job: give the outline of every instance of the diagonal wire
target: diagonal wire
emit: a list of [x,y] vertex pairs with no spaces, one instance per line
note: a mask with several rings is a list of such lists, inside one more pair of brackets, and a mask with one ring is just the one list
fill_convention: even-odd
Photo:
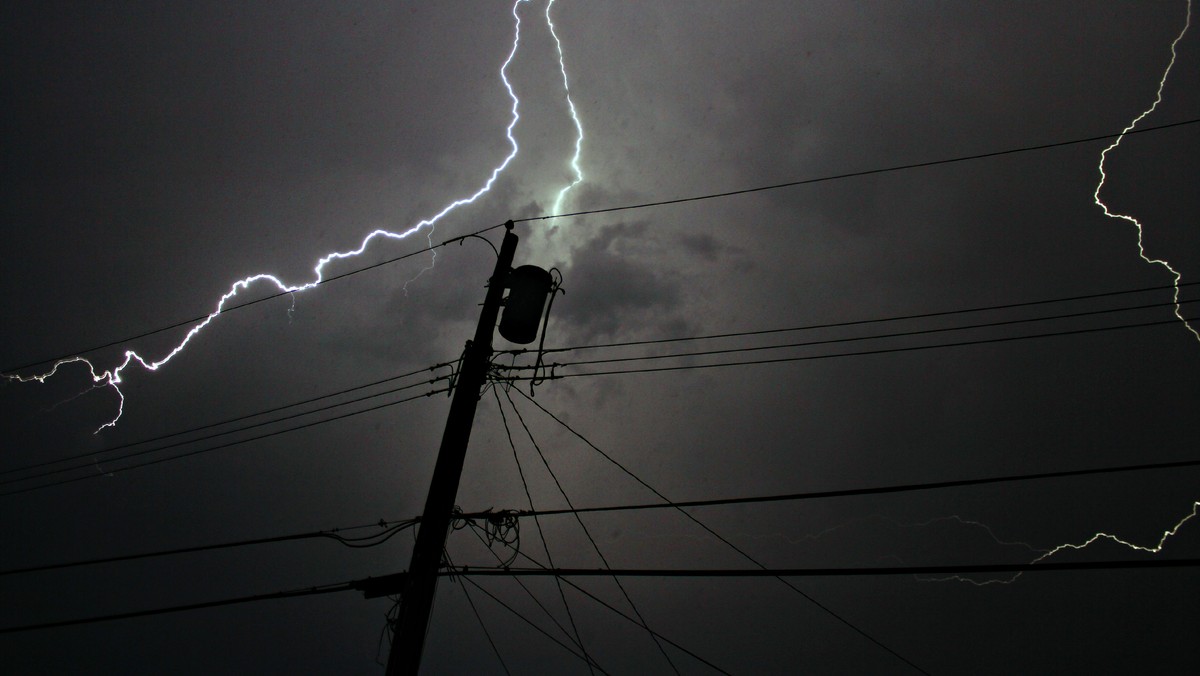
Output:
[[[511,676],[511,673],[506,664],[498,648],[471,597],[469,591],[465,585],[462,586],[465,597],[481,627],[486,638],[506,674]],[[453,569],[455,566],[447,549],[443,547],[443,552],[447,562]]]
[[[818,608],[917,671],[930,676],[928,672],[869,634],[791,583],[781,576],[775,576],[779,581]],[[543,412],[610,462],[665,502],[671,502],[668,498],[603,451],[581,434],[544,407],[531,397],[519,389],[519,393]],[[692,521],[760,569],[767,570],[766,566],[730,541],[722,536],[681,507],[676,506],[676,510]]]
[[[574,511],[574,506],[558,478],[551,468],[545,456],[507,390],[504,394],[546,469],[569,507]],[[658,639],[655,632],[651,630],[642,614],[635,604],[619,578],[613,576],[614,581],[632,610],[637,617],[642,628],[646,630],[662,655],[667,661],[673,672],[678,675],[679,671],[662,644]],[[611,568],[607,559],[584,523],[580,514],[576,512],[574,516],[579,525],[606,569]]]
[[[561,578],[563,582],[577,590],[626,620],[640,627],[643,625],[636,619],[626,614],[567,578]],[[646,628],[660,639],[708,666],[714,670],[729,676],[729,672],[716,665],[669,638],[651,629]],[[523,558],[543,570],[550,570],[547,566],[520,550],[509,542],[503,542],[504,546],[511,548],[515,555]],[[486,541],[478,531],[478,526],[468,521],[477,538],[486,545]],[[504,562],[489,546],[489,550],[499,563]],[[510,578],[520,583],[520,576],[515,576]]]
[[[525,493],[531,509],[535,508],[515,446],[505,414],[495,387],[492,388],[505,430]],[[567,614],[570,624],[575,635],[576,642],[584,656],[588,661],[589,671],[593,673],[592,668],[593,659],[585,648],[572,612],[565,596],[561,581],[556,577],[555,579],[559,594]],[[538,518],[534,516],[534,522],[546,556],[552,567],[555,565]]]
[[464,584],[462,588],[466,599],[478,621],[486,637],[505,673],[511,676],[511,672],[508,668],[498,648],[472,599],[469,590]]
[[598,665],[594,665],[590,657],[586,657],[577,652],[561,641],[553,636],[545,630],[522,615],[516,610],[473,580],[467,577],[462,577],[463,581],[469,583],[485,594],[510,612],[571,654],[580,659],[585,660],[591,670],[593,668],[600,670],[601,673],[608,675],[609,672],[605,671]]
[[[562,624],[525,584],[520,578],[512,578],[525,592],[530,598],[558,628],[568,640],[577,647],[581,647]],[[466,519],[465,522],[472,532],[496,559],[497,563],[503,567],[508,564],[491,548],[486,539],[479,532],[478,526],[470,519]],[[517,548],[513,547],[514,551],[519,552]],[[529,557],[521,552],[521,556]]]

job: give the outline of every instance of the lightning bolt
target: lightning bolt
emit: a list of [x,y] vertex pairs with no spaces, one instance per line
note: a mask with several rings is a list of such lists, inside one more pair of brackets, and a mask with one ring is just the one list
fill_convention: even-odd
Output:
[[[1183,275],[1166,260],[1147,256],[1144,243],[1144,225],[1133,215],[1114,212],[1100,197],[1108,177],[1105,170],[1105,163],[1110,152],[1119,146],[1127,133],[1131,131],[1144,119],[1153,113],[1161,102],[1167,79],[1177,59],[1177,46],[1186,34],[1190,24],[1192,12],[1192,1],[1188,0],[1186,19],[1182,29],[1170,44],[1171,58],[1160,78],[1153,103],[1130,122],[1112,144],[1102,151],[1098,167],[1100,178],[1093,194],[1093,202],[1102,209],[1106,217],[1126,221],[1136,229],[1139,257],[1148,264],[1161,266],[1173,276],[1175,315],[1199,342],[1200,333],[1182,316],[1180,302],[1180,285]],[[1154,554],[1160,553],[1170,538],[1176,535],[1187,522],[1196,517],[1200,501],[1192,503],[1192,510],[1166,531],[1155,545],[1139,545],[1107,532],[1098,532],[1080,543],[1064,543],[1045,551],[1029,563],[1037,563],[1066,550],[1083,550],[1098,542],[1107,541],[1123,546],[1131,550]],[[992,584],[1010,584],[1019,578],[1022,573],[1016,573],[1012,577],[979,581],[959,576],[940,578],[926,578],[922,581],[959,581],[981,586]]]
[[1177,45],[1182,40],[1190,25],[1192,10],[1192,0],[1188,0],[1185,26],[1170,44],[1171,58],[1159,81],[1155,99],[1152,105],[1135,118],[1101,154],[1098,168],[1100,179],[1093,194],[1093,202],[1102,209],[1106,217],[1127,221],[1136,228],[1139,255],[1146,263],[1163,267],[1174,277],[1174,286],[1175,315],[1193,335],[1200,342],[1200,334],[1182,315],[1179,301],[1182,276],[1166,259],[1152,258],[1147,255],[1144,244],[1144,228],[1142,223],[1132,215],[1114,212],[1101,200],[1101,192],[1107,179],[1105,164],[1108,154],[1119,146],[1126,134],[1132,130],[1145,118],[1154,112],[1162,100],[1163,90],[1177,57]]
[[1078,544],[1066,543],[1055,547],[1035,559],[1030,563],[1036,563],[1065,550],[1082,550],[1101,540],[1107,540],[1126,547],[1132,550],[1156,554],[1160,553],[1164,548],[1168,540],[1176,535],[1182,526],[1197,516],[1197,511],[1200,507],[1200,501],[1192,503],[1192,510],[1169,529],[1164,532],[1156,544],[1148,546],[1138,545],[1111,534],[1103,532],[1098,532],[1083,542]]
[[[123,361],[117,366],[106,370],[100,370],[89,360],[79,355],[57,361],[48,372],[29,376],[3,374],[10,381],[43,383],[58,373],[62,367],[78,363],[87,366],[95,386],[109,386],[119,395],[116,415],[109,421],[97,428],[96,432],[115,425],[124,412],[125,397],[120,388],[127,368],[135,364],[148,371],[156,371],[182,352],[192,340],[222,313],[227,303],[242,291],[260,282],[269,283],[281,291],[294,294],[314,288],[323,281],[326,266],[332,263],[361,255],[377,239],[403,240],[425,228],[432,249],[432,233],[436,223],[459,207],[471,203],[489,191],[497,179],[517,155],[519,148],[513,132],[519,120],[519,100],[507,76],[507,69],[517,53],[520,44],[521,20],[518,11],[519,5],[530,0],[516,0],[511,11],[514,21],[514,35],[512,47],[500,70],[500,77],[512,103],[512,116],[505,133],[510,145],[510,152],[493,170],[482,186],[471,195],[454,200],[433,215],[400,232],[378,229],[367,234],[356,249],[330,253],[320,258],[313,269],[314,277],[311,281],[291,286],[272,274],[256,274],[233,283],[228,292],[222,295],[214,310],[202,321],[191,328],[180,342],[164,356],[156,360],[148,359],[131,350],[125,350]],[[562,63],[561,43],[559,47],[560,67]],[[549,23],[549,5],[546,18]],[[576,146],[578,156],[579,142]],[[564,86],[566,77],[564,68]]]
[[[1159,555],[1164,549],[1169,539],[1175,536],[1185,524],[1196,517],[1200,508],[1200,500],[1192,504],[1191,511],[1181,518],[1170,528],[1164,531],[1157,543],[1150,545],[1140,545],[1106,532],[1098,532],[1079,543],[1064,543],[1051,548],[1029,562],[1035,564],[1066,550],[1081,551],[1098,542],[1107,541],[1126,547],[1130,550]],[[1023,574],[1019,572],[1010,577],[980,581],[955,575],[941,578],[920,578],[927,582],[957,581],[982,586],[993,584],[1012,584]]]
[[558,36],[551,18],[551,10],[556,0],[550,0],[547,5],[545,14],[550,33],[555,42],[566,101],[570,115],[576,128],[576,138],[574,146],[574,154],[569,163],[574,174],[574,180],[559,191],[550,213],[554,215],[561,214],[563,201],[569,191],[585,179],[579,164],[581,155],[584,132],[575,107],[571,97],[562,44]]

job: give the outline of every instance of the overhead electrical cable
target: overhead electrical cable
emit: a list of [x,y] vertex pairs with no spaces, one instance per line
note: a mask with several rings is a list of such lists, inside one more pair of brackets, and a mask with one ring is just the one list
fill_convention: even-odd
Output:
[[[582,587],[565,578],[560,578],[563,583],[575,589],[626,620],[642,628],[642,624],[636,619],[628,615]],[[720,673],[730,676],[729,672],[719,667],[680,644],[657,632],[654,632],[656,637],[669,644]],[[503,568],[505,564],[502,558],[492,550],[484,536],[480,532],[480,527],[471,521],[467,523],[477,538]],[[528,561],[541,569],[550,568],[523,552],[511,542],[501,542],[502,545],[512,550],[515,555]],[[521,583],[520,577],[513,577],[514,581]]]
[[[570,508],[575,507],[557,476],[554,472],[519,410],[506,388],[505,395],[512,409],[555,485]],[[648,634],[674,673],[679,674],[678,669],[653,630],[651,630],[642,614],[619,579],[614,577],[613,579],[626,601],[637,617],[640,625]],[[575,519],[604,567],[609,568],[610,564],[593,537],[579,514],[575,513]]]
[[[791,348],[900,337],[1055,320],[1172,306],[1177,305],[1173,302],[1119,307],[1031,318],[1024,318],[956,326],[772,345],[743,347],[669,354],[621,357],[557,363],[549,366],[574,366],[663,359]],[[307,404],[452,365],[445,362],[436,365],[296,402],[185,430],[118,445],[99,451],[90,451],[0,471],[0,476],[17,473],[72,460],[92,460],[113,451],[184,435]],[[750,331],[746,332],[592,345],[547,349],[547,353],[599,348],[756,335],[881,322],[973,312],[1137,292],[1151,289],[1135,290],[1015,304],[877,319],[868,319],[842,323]],[[293,415],[170,445],[143,452],[154,452],[225,435],[297,417]],[[91,468],[91,461],[79,466],[61,469],[20,479],[0,480],[2,485],[72,470]],[[365,400],[368,396],[308,412],[312,413]],[[108,462],[142,454],[136,453],[131,455],[99,459]],[[398,388],[373,395],[382,396],[409,388]],[[441,376],[423,382],[433,384],[447,378]],[[533,368],[526,366],[504,367],[519,370]],[[1179,304],[1189,304],[1197,300],[1186,300]],[[516,350],[509,353],[520,353],[524,350]]]
[[603,673],[608,674],[608,673],[592,662],[590,658],[585,657],[568,646],[558,639],[551,635],[542,628],[525,617],[519,612],[506,603],[473,580],[464,577],[463,581],[472,585],[521,620],[577,658],[583,660],[591,667],[598,669]]
[[998,157],[1020,153],[1043,150],[1116,138],[1139,132],[1158,131],[1198,123],[1200,119],[1190,119],[1179,122],[1103,135],[1058,142],[1028,146],[950,158],[845,173],[716,193],[573,212],[563,214],[514,219],[514,223],[573,217],[663,206],[743,195],[753,193],[894,172]]
[[[486,638],[506,675],[512,676],[503,657],[475,604],[466,585],[462,585],[464,595]],[[448,566],[455,567],[447,549],[443,548],[444,556]]]
[[508,667],[500,651],[492,637],[469,592],[467,587],[463,584],[463,588],[464,595],[486,638],[502,668],[506,675],[511,676],[511,672]]
[[[170,432],[157,436],[119,444],[97,451],[91,451],[26,465],[20,467],[0,470],[0,476],[24,471],[81,458],[91,458],[101,454],[185,435],[229,424],[343,395],[363,389],[406,378],[448,366],[454,366],[454,362],[444,362],[435,365],[363,384],[254,412],[178,431]],[[429,384],[437,382],[441,377],[422,382]],[[400,390],[390,390],[374,396],[391,393]]]
[[[990,152],[846,173],[728,191],[559,214],[552,214],[512,220],[516,223],[565,218],[661,206],[714,199],[785,188],[968,161],[992,158],[1007,155],[1048,149],[1176,128],[1200,122],[1199,118],[1173,123],[1072,140],[1013,148]],[[0,369],[1,373],[12,373],[20,370],[127,343],[139,339],[206,320],[211,314],[206,313],[161,327],[53,357],[44,358]],[[503,227],[501,223],[463,235],[447,239],[437,244],[323,279],[316,284],[321,285],[387,265],[472,237]],[[224,308],[222,314],[287,295],[293,292],[277,292],[260,298]]]
[[155,453],[214,439],[315,414],[411,389],[451,379],[448,375],[391,389],[385,391],[292,414],[243,426],[233,429],[168,444],[112,456],[99,457],[108,453],[112,448],[71,458],[89,460],[80,464],[48,470],[27,476],[0,480],[0,485],[6,485],[73,471],[93,469],[93,462],[102,461],[107,464]]
[[[1060,563],[1006,564],[882,567],[836,568],[708,569],[546,569],[482,568],[442,569],[437,575],[459,577],[476,587],[527,622],[524,617],[473,581],[471,577],[503,576],[510,577],[592,577],[616,575],[626,577],[740,577],[806,577],[967,574],[1010,572],[1045,572],[1192,568],[1200,566],[1199,558],[1137,560]],[[254,602],[343,592],[359,589],[361,581],[355,581],[211,601],[82,618],[0,628],[0,635],[143,617]],[[530,621],[533,627],[578,657],[582,657]]]
[[[1010,482],[1078,477],[1094,475],[1200,467],[1200,459],[1023,474],[957,480],[820,491],[710,499],[540,510],[505,510],[505,514],[520,518],[563,515],[574,513],[592,513],[668,509],[809,500],[923,491]],[[378,537],[388,531],[356,538],[336,538],[339,533],[374,528],[389,529],[402,524],[407,527],[420,521],[419,516],[408,519],[376,522],[307,533],[180,548],[66,562],[0,571],[0,576],[164,556],[294,539],[330,536],[340,540],[363,541]],[[459,518],[470,520],[486,518],[497,513],[493,510],[460,513]],[[520,556],[530,558],[521,551]]]
[[641,569],[531,568],[470,568],[441,571],[439,575],[474,577],[512,576],[517,577],[603,577],[611,574],[623,577],[718,577],[733,578],[776,577],[848,577],[902,575],[937,575],[1027,572],[1069,572],[1132,569],[1172,569],[1200,567],[1200,558],[1157,558],[1141,560],[1118,560],[1058,563],[976,564],[874,567],[768,568],[736,569]]
[[[20,370],[69,358],[124,344],[159,333],[205,321],[212,313],[205,313],[161,327],[152,329],[101,344],[59,355],[0,369],[0,373],[12,373]],[[463,238],[455,237],[444,241],[436,245],[408,253],[367,266],[325,278],[315,284],[319,286],[422,254]],[[266,296],[223,308],[220,315],[294,293],[290,291],[279,291]],[[482,229],[471,234],[480,234],[503,226],[503,224]]]
[[0,492],[0,498],[58,486],[99,477],[106,477],[114,474],[215,451],[246,443],[260,440],[299,430],[304,429],[428,397],[449,391],[448,387],[430,391],[395,401],[389,402],[307,423],[221,444],[157,459],[149,460],[136,464],[102,471],[98,473],[63,479],[54,482]]
[[[415,525],[420,519],[409,519],[395,522],[381,521],[375,524],[356,526],[339,529],[308,532],[262,538],[248,539],[212,544],[184,547],[155,551],[25,567],[0,571],[0,576],[56,570],[75,567],[130,561],[191,553],[312,539],[330,539],[350,548],[366,548],[380,545],[392,538],[395,534]],[[380,528],[381,530],[373,534],[359,537],[346,537],[340,533],[364,528]]]
[[[493,386],[493,392],[509,444],[512,451],[522,485],[531,509],[535,509],[534,504],[523,469],[521,465],[504,410],[500,402],[499,396]],[[560,581],[555,581],[574,636],[574,641],[589,664],[589,671],[593,665],[592,658],[585,646]],[[545,554],[550,566],[554,566],[554,560],[548,546],[544,531],[535,516],[534,521]]]
[[[726,361],[714,363],[674,365],[669,366],[572,373],[551,372],[546,379],[703,369],[733,366],[757,365],[906,352],[1082,334],[1123,329],[1171,325],[1176,323],[1175,318],[1161,321],[1079,329],[1025,335],[978,339],[966,341],[886,348],[845,353],[793,356],[751,360]],[[701,352],[585,360],[574,362],[558,362],[548,365],[553,369],[637,360],[658,360],[710,354],[724,354],[865,340],[873,336],[843,338],[773,346],[753,346]],[[106,464],[126,459],[280,422],[346,405],[409,388],[412,385],[320,408],[306,413],[290,415],[199,438],[103,459]],[[48,471],[33,475],[2,480],[0,485],[24,482],[69,471],[89,471],[85,476],[44,485],[48,486],[115,473],[95,467],[95,463],[105,451],[75,455],[69,459],[81,459],[85,457],[93,462]],[[885,338],[958,329],[953,327],[878,335],[873,337]],[[189,452],[151,462],[113,469],[119,471],[146,466],[163,460],[187,457],[198,452]],[[25,471],[57,462],[51,461],[20,468],[6,470],[3,474]],[[1111,310],[1100,310],[1045,318],[1050,319],[1107,312]],[[378,406],[327,419],[330,421],[380,408]],[[1016,322],[1037,321],[1041,319],[1023,320],[973,325],[969,328]],[[444,389],[384,405],[391,405],[445,391]],[[240,443],[265,438],[273,433],[235,442]],[[499,369],[520,370],[528,368],[523,366],[509,367],[500,366]],[[11,490],[0,493],[0,497],[25,491]],[[443,375],[427,382],[434,383],[449,378]],[[528,380],[527,376],[511,376],[510,380]],[[215,450],[232,444],[215,446],[209,450]],[[297,426],[280,432],[304,428]],[[1141,309],[1148,306],[1136,306],[1128,309]]]
[[[1075,296],[952,310],[821,324],[705,335],[572,346],[546,349],[547,353],[689,341],[694,341],[843,327],[989,311],[1056,303],[1068,302],[1171,289],[1173,286],[1156,286]],[[90,451],[7,469],[0,470],[0,476],[27,471],[40,467],[82,458],[92,459],[101,454],[189,434],[315,402],[453,365],[452,361],[443,363],[298,401],[183,430],[175,431],[157,436],[116,445],[100,451]],[[1115,312],[1173,306],[1174,302],[1167,302],[1068,314],[948,328],[860,337],[779,345],[780,348],[862,340],[877,337],[888,337],[998,325],[1029,322]],[[608,361],[620,361],[669,358],[672,354],[647,357],[620,358]],[[519,349],[500,351],[500,353],[521,354],[530,350]],[[745,348],[745,351],[771,349],[775,346]],[[571,364],[608,363],[602,360],[594,362],[580,361]],[[1190,282],[1179,285],[1183,287],[1196,285],[1200,282]],[[709,352],[685,353],[700,356]],[[439,379],[425,381],[433,384]],[[532,367],[508,367],[522,369]]]
[[[880,641],[807,593],[789,582],[781,576],[775,576],[778,581],[806,600],[811,604],[913,669],[928,676],[928,672],[893,649]],[[518,388],[516,391],[532,404],[615,466],[665,502],[669,502],[665,495],[643,480],[543,406]],[[745,559],[760,569],[767,567],[745,551],[682,508],[675,508],[678,512],[697,525]]]
[[354,590],[353,583],[346,582],[334,584],[263,594],[143,610],[28,625],[0,628],[0,634],[4,634],[56,628],[173,613],[219,607],[245,603],[335,593]]
[[[797,356],[700,364],[669,366],[559,374],[552,372],[536,376],[509,376],[506,380],[552,380],[570,378],[704,369],[737,366],[758,365],[889,354],[978,345],[1087,334],[1118,330],[1171,325],[1177,325],[1180,319],[1167,320],[1071,330],[1016,336],[1011,336],[945,343],[887,348],[854,352]],[[571,367],[574,361],[543,365],[549,369]],[[1183,320],[1188,322],[1195,321],[1194,317]],[[510,367],[499,366],[502,370]]]
[[[552,516],[579,513],[590,513],[703,507],[866,496],[975,486],[1002,483],[1155,470],[1179,469],[1200,467],[1200,459],[1073,470],[1067,470],[1015,475],[970,479],[834,490],[710,499],[589,507],[565,509],[549,509],[536,511],[506,510],[506,514],[519,518]],[[462,518],[484,518],[493,512],[464,512]]]
[[[522,580],[514,578],[514,581],[556,626],[566,639],[578,648],[580,648],[569,630],[564,627],[554,615],[525,584]],[[488,544],[487,538],[480,534],[478,526],[472,520],[466,520],[466,525],[481,541],[487,549],[501,566],[507,565],[512,562],[500,558]],[[515,551],[519,551],[516,546],[505,542]],[[528,559],[533,560],[522,552],[521,555]]]
[[[703,335],[589,344],[541,349],[545,353],[552,353],[584,350],[730,338],[847,327],[871,324],[943,317],[970,313],[985,312],[1095,299],[1115,296],[1175,289],[1172,285],[1157,286],[1021,302],[913,314],[787,327]],[[1099,313],[1159,307],[1173,307],[1177,304],[1173,301],[1161,303],[1098,311]],[[534,351],[524,348],[498,351],[498,354],[524,354]],[[1200,281],[1180,283],[1179,288],[1200,285]]]

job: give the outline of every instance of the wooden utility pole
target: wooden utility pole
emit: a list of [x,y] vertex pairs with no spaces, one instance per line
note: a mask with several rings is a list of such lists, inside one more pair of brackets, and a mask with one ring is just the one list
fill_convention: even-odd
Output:
[[494,271],[490,279],[474,339],[467,343],[411,560],[404,583],[401,603],[386,671],[387,676],[414,675],[418,673],[443,551],[481,389],[485,383],[492,350],[492,339],[519,237],[512,232],[514,225],[510,219],[505,225],[506,230]]

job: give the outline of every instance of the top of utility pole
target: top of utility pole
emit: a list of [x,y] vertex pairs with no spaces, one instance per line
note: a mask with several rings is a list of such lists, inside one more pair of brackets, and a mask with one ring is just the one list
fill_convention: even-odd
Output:
[[387,676],[414,675],[418,673],[437,583],[437,573],[440,566],[481,388],[485,383],[492,350],[492,339],[519,238],[513,233],[514,223],[509,219],[493,273],[490,279],[474,338],[467,343],[410,564],[404,580],[400,612],[395,625],[392,647],[386,670]]

